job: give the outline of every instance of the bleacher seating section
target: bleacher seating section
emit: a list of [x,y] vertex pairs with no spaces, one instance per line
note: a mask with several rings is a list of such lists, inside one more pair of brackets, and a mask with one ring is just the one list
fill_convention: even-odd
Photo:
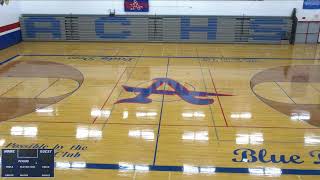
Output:
[[244,16],[133,16],[135,15],[125,16],[87,15],[23,15],[20,19],[22,31],[22,36],[24,40],[41,41],[112,41],[139,42],[191,42],[212,43],[216,42],[227,43],[288,43],[291,35],[292,21],[290,17],[266,17]]

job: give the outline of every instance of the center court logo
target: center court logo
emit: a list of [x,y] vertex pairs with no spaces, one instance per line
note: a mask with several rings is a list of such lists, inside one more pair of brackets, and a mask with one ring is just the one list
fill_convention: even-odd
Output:
[[[182,99],[187,102],[191,104],[198,105],[208,105],[214,103],[214,100],[211,98],[204,98],[202,97],[217,96],[233,96],[228,94],[212,93],[197,91],[191,91],[178,82],[172,79],[168,78],[156,78],[152,80],[152,84],[148,87],[147,88],[133,87],[123,85],[123,88],[128,92],[138,93],[137,97],[131,98],[123,99],[116,102],[115,104],[120,103],[141,103],[145,104],[153,102],[151,101],[153,100],[148,97],[153,94],[172,95],[177,95]],[[158,90],[158,88],[162,86],[162,85],[166,84],[171,87],[174,91],[168,90]]]

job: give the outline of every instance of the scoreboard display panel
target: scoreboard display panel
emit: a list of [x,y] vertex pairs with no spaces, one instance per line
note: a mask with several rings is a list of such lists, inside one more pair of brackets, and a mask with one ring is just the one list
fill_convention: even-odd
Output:
[[1,160],[2,174],[1,172],[2,177],[54,177],[54,149],[2,149],[2,156]]

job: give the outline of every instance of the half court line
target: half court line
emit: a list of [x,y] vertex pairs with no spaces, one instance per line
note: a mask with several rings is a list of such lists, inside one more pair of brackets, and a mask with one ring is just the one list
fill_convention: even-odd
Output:
[[[161,124],[163,111],[164,98],[165,98],[164,94],[163,93],[162,98],[161,107],[159,120],[158,127],[157,135],[156,144],[155,148],[154,153],[153,163],[151,164],[155,165],[156,161],[157,154],[158,148],[158,143],[160,135]],[[168,71],[170,62],[170,58],[169,57],[167,63],[166,78],[168,78]],[[164,86],[164,91],[166,88],[167,82]]]

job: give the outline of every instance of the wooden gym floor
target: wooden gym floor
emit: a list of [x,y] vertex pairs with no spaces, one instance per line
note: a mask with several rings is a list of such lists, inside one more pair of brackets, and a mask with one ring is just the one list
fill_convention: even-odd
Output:
[[115,179],[151,180],[261,179],[320,179],[320,46],[312,45],[256,45],[124,43],[24,42],[0,52],[1,61],[0,72],[0,148],[32,148],[43,147],[55,149],[55,179]]

